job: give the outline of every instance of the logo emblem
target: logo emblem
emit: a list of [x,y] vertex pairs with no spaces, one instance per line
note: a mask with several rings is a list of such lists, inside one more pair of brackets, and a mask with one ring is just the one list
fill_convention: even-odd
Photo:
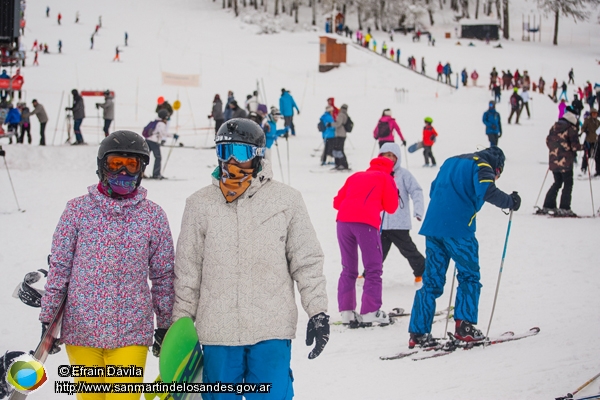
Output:
[[7,374],[6,381],[17,391],[24,394],[28,394],[40,388],[47,380],[47,375],[43,364],[28,354],[25,354],[15,359],[15,360],[11,365]]

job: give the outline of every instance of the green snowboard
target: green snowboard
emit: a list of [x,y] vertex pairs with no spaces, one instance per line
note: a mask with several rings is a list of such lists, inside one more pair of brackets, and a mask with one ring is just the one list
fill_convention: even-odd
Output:
[[[193,320],[187,316],[176,321],[168,330],[163,341],[159,361],[159,369],[160,373],[159,377],[164,383],[179,382],[200,383],[202,378],[203,360],[202,351]],[[196,399],[201,399],[200,393],[171,393],[170,395],[152,394],[146,398],[153,398],[156,396],[162,399],[189,400]]]

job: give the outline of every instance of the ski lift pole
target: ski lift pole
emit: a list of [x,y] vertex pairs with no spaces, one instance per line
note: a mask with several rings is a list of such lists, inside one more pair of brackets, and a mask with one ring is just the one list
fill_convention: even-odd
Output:
[[62,92],[61,99],[59,104],[58,113],[56,121],[55,128],[53,136],[52,145],[54,146],[56,134],[58,126],[58,124],[62,107],[63,100],[64,96],[64,89]]
[[178,117],[179,113],[178,110],[179,110],[181,106],[181,102],[177,99],[173,104],[173,109],[177,112],[176,119],[176,132],[174,136],[173,139],[172,144],[169,150],[165,164],[162,168],[162,173],[164,173],[172,152],[175,146],[177,139],[175,136],[178,136]]
[[403,146],[404,148],[406,163],[406,168],[409,169],[408,162],[408,155],[407,146],[405,145]]
[[486,334],[486,337],[489,337],[489,334],[494,313],[500,284],[503,270],[503,264],[504,264],[508,240],[511,228],[513,214],[513,210],[510,210],[509,216],[509,220],[505,240],[500,268],[496,287],[493,304],[489,322],[488,327]]
[[[590,170],[591,170],[590,158],[589,153],[584,155],[587,159],[587,164],[588,168],[587,168],[590,190],[592,209],[592,214],[595,219],[596,215],[593,194],[591,174]],[[598,146],[596,141],[596,151],[598,150]]]
[[3,149],[2,151],[2,146],[0,146],[0,156],[4,158],[4,162],[11,186],[15,200],[17,204],[18,210],[19,212],[23,212],[26,210],[22,210],[20,207],[16,193],[9,170],[5,155],[5,151]]
[[289,141],[288,139],[289,133],[288,133],[285,138],[286,138],[287,157],[288,178],[288,180],[287,184],[290,185],[291,185],[290,168],[290,158]]
[[277,150],[277,154],[279,163],[280,169],[281,174],[282,182],[285,183],[284,180],[284,174],[282,165],[281,160],[281,158],[278,145],[278,141],[276,139],[275,141],[275,145]]
[[550,168],[548,168],[545,175],[542,185],[538,194],[537,199],[536,197],[535,207],[537,207],[538,202],[546,180],[548,175],[549,169]]

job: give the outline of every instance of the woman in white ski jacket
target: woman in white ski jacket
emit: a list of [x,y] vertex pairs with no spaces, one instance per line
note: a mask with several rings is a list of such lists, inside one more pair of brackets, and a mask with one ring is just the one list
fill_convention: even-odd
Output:
[[399,206],[396,212],[392,214],[384,213],[382,219],[381,235],[383,255],[384,261],[391,247],[392,243],[398,248],[400,252],[409,262],[415,277],[415,284],[420,285],[425,266],[425,260],[422,254],[418,250],[410,237],[409,232],[412,227],[411,220],[411,212],[409,198],[413,200],[414,210],[413,216],[419,221],[423,218],[424,212],[424,207],[423,192],[421,187],[414,177],[408,170],[401,168],[401,154],[399,145],[392,143],[384,143],[379,152],[379,156],[387,157],[395,161],[394,172],[394,179],[398,188],[399,194]]

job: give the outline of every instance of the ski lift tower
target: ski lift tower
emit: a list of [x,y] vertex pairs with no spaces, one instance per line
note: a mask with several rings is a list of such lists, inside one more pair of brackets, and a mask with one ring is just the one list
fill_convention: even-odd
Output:
[[522,16],[522,41],[535,41],[536,32],[538,35],[538,42],[542,41],[541,40],[541,16],[542,15],[538,16],[538,21],[536,25],[536,17],[537,16],[533,15],[533,25],[531,22],[531,17],[529,14],[526,22],[523,14]]

